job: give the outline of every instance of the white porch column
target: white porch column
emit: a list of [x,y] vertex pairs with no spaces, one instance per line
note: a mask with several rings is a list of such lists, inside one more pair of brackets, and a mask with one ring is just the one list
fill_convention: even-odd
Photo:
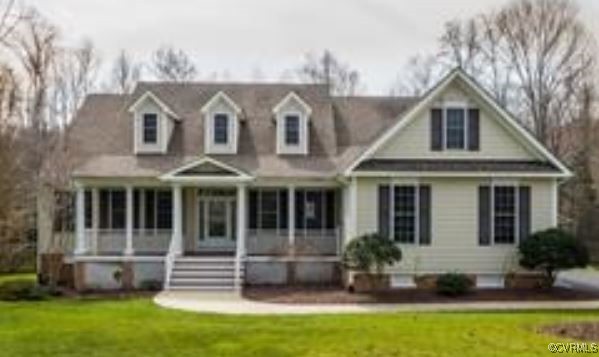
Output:
[[172,237],[176,256],[177,255],[181,255],[183,252],[183,244],[182,223],[183,219],[182,214],[182,186],[176,183],[173,187],[172,196],[173,200],[172,207],[172,220],[173,228]]
[[133,255],[134,252],[133,247],[133,188],[130,184],[126,188],[126,240],[125,255]]
[[246,230],[246,217],[247,213],[246,204],[246,184],[239,184],[237,187],[237,233],[236,248],[235,271],[235,285],[236,289],[240,290],[242,286],[242,261],[245,256]]
[[92,190],[92,243],[91,248],[93,252],[97,252],[98,245],[99,227],[99,189],[95,186]]
[[87,253],[87,248],[85,238],[85,191],[83,186],[77,184],[76,189],[76,219],[75,226],[76,230],[75,245],[75,255],[81,255]]
[[288,188],[288,235],[289,253],[294,256],[296,251],[295,246],[295,186],[290,185]]
[[352,177],[347,189],[348,191],[347,207],[343,208],[348,210],[346,215],[347,219],[345,223],[346,228],[345,231],[345,239],[344,244],[348,242],[356,236],[357,232],[357,211],[358,203],[357,192],[358,188],[357,183],[357,179],[354,177]]

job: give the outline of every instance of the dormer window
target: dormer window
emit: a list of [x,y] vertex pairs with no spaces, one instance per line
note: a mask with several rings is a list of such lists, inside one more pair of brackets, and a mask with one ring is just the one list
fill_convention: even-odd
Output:
[[229,116],[223,113],[219,113],[214,115],[213,120],[213,139],[215,144],[221,145],[225,145],[228,143],[229,131],[228,133],[229,120]]
[[280,101],[273,109],[274,116],[277,134],[276,143],[277,154],[286,155],[307,155],[309,146],[309,122],[312,111],[309,105],[294,92],[290,92],[287,96]]
[[158,118],[157,114],[153,113],[147,113],[143,115],[143,140],[142,138],[144,144],[156,144],[158,140]]
[[133,152],[136,154],[167,154],[170,141],[175,127],[175,123],[181,120],[166,104],[150,91],[146,91],[143,95],[139,96],[135,102],[129,106],[128,111],[132,115],[133,137]]
[[205,123],[204,128],[205,154],[237,154],[241,123],[243,114],[241,108],[226,94],[222,90],[213,96],[201,109]]
[[446,123],[445,127],[446,129],[446,134],[445,136],[446,140],[445,145],[446,149],[455,149],[462,150],[466,149],[466,143],[467,139],[466,132],[466,110],[463,108],[447,108],[445,117]]
[[296,146],[300,144],[300,116],[296,114],[288,114],[284,116],[285,126],[285,145]]

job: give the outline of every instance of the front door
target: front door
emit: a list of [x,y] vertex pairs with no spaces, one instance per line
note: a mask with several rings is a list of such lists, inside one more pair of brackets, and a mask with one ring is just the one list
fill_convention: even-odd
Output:
[[235,219],[234,198],[226,197],[201,197],[199,200],[199,219],[200,223],[199,228],[199,249],[203,250],[226,251],[235,249],[235,232],[233,228],[233,220]]

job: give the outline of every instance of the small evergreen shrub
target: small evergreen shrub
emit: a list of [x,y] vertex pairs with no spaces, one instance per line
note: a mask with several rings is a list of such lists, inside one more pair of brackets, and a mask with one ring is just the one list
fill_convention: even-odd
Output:
[[0,285],[0,301],[34,301],[45,300],[52,296],[60,295],[58,291],[50,288],[38,285],[34,281],[22,279],[23,280],[14,280],[6,282]]
[[150,280],[145,280],[141,282],[139,286],[141,290],[150,291],[158,291],[162,290],[163,286],[163,282],[156,280],[152,280],[148,279]]
[[472,286],[472,282],[466,275],[458,273],[446,273],[438,277],[436,281],[436,289],[437,293],[441,295],[454,297],[464,295],[469,292]]
[[380,275],[383,271],[384,267],[401,261],[402,257],[402,253],[399,247],[391,240],[379,234],[374,233],[361,236],[350,241],[345,248],[342,260],[345,267],[352,270],[371,273],[374,269]]

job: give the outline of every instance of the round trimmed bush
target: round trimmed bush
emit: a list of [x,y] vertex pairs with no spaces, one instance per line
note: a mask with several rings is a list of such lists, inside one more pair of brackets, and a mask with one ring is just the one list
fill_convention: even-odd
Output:
[[391,265],[402,260],[402,253],[399,247],[391,240],[377,233],[374,233],[361,236],[350,241],[345,248],[343,255],[343,265],[347,268],[358,271],[371,273],[374,269],[377,273],[381,274],[386,265]]
[[563,230],[556,228],[546,230],[537,232],[533,234],[519,244],[520,260],[520,265],[528,269],[533,270],[537,269],[543,271],[545,276],[545,286],[549,287],[553,286],[558,272],[561,270],[580,267],[585,267],[589,262],[589,254],[587,248],[582,244],[576,240],[574,236]]

